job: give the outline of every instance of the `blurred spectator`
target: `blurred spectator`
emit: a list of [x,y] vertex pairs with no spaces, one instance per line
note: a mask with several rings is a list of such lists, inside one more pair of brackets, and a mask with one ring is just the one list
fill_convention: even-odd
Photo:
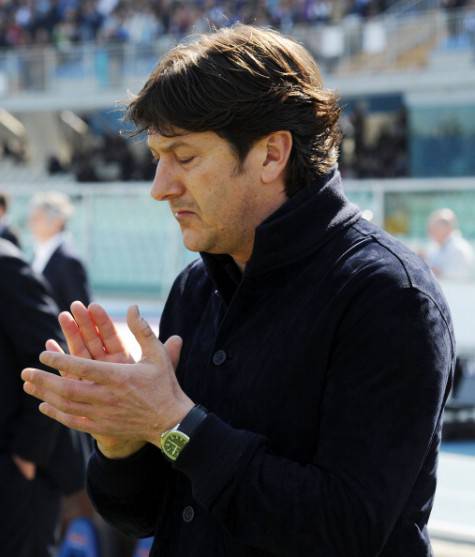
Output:
[[69,310],[72,302],[78,300],[88,305],[90,301],[90,289],[86,271],[82,262],[72,250],[68,244],[66,237],[66,231],[67,223],[73,212],[73,207],[68,197],[60,192],[46,192],[33,197],[29,223],[36,245],[34,259],[32,265],[34,271],[43,275],[50,287],[53,296],[60,310]]
[[15,164],[21,164],[26,162],[28,158],[24,141],[17,138],[13,140],[9,141],[5,140],[2,146],[2,158],[8,158],[12,160]]
[[8,214],[9,202],[9,196],[5,193],[0,193],[0,238],[2,238],[9,241],[19,248],[20,248],[20,244],[18,236],[11,228],[9,224]]
[[398,113],[388,116],[385,122],[374,127],[373,138],[371,142],[369,132],[371,116],[367,111],[364,102],[359,102],[351,113],[343,115],[341,124],[344,137],[341,153],[340,170],[345,177],[354,178],[391,178],[408,176],[409,170],[407,138],[408,136],[406,111],[403,107]]
[[457,11],[460,9],[465,7],[469,2],[468,0],[442,0],[441,5],[446,10],[447,14],[447,31],[449,39],[455,38],[459,34],[461,30],[458,26],[459,24],[457,16]]
[[62,339],[56,316],[58,310],[46,290],[44,283],[34,275],[17,248],[9,242],[0,239],[0,303],[2,310],[0,314],[0,439],[0,541],[1,555],[5,557],[53,557],[54,546],[60,509],[61,494],[73,494],[84,485],[84,454],[75,442],[77,435],[70,430],[50,420],[38,411],[38,402],[23,391],[20,379],[21,370],[28,366],[42,367],[38,359],[47,339]]
[[52,0],[11,0],[6,2],[0,2],[0,46],[11,47],[45,42],[45,32],[48,42],[62,48],[69,44],[94,41],[148,43],[167,33],[179,36],[211,27],[229,26],[238,21],[260,25],[271,25],[288,33],[294,25],[309,23],[313,24],[334,22],[349,14],[361,18],[367,18],[382,12],[388,7],[390,1],[378,0],[340,0],[332,2],[328,0],[194,0],[190,1],[176,0]]
[[47,169],[49,174],[52,175],[60,174],[66,172],[66,169],[61,161],[59,157],[53,154],[48,157],[47,162]]
[[132,143],[123,136],[115,132],[107,132],[88,137],[81,150],[75,151],[71,163],[71,170],[78,182],[138,181],[148,180],[153,177],[155,168],[152,162],[151,156],[144,143],[135,144],[135,148],[132,147]]
[[445,208],[436,211],[431,214],[428,223],[428,233],[430,237],[436,244],[436,248],[429,252],[427,259],[430,266],[437,277],[443,280],[466,280],[472,278],[474,261],[474,253],[472,247],[462,236],[458,226],[457,218],[452,210]]

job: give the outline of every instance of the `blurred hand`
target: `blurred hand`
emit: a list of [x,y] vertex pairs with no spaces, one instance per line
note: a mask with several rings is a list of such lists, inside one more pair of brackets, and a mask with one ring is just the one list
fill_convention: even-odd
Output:
[[118,363],[107,361],[95,361],[89,358],[65,355],[57,350],[44,352],[40,356],[40,360],[48,366],[62,370],[63,378],[41,370],[27,368],[22,373],[22,378],[26,381],[24,388],[26,392],[44,401],[40,406],[40,411],[68,427],[91,433],[98,441],[100,450],[111,458],[119,458],[135,452],[147,441],[160,447],[160,434],[177,424],[194,405],[178,384],[175,374],[181,351],[182,341],[179,336],[170,337],[164,345],[157,338],[148,324],[139,314],[138,307],[130,307],[127,316],[128,325],[142,349],[142,359],[137,363]]
[[13,454],[12,459],[22,475],[28,480],[30,481],[34,479],[36,475],[36,464],[30,461],[26,460],[15,454]]

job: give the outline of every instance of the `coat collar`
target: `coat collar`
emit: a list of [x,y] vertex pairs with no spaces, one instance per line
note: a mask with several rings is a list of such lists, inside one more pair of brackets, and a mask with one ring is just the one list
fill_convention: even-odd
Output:
[[[347,200],[343,192],[342,182],[339,170],[335,169],[327,175],[321,177],[311,186],[302,189],[285,203],[257,227],[253,252],[244,272],[245,277],[255,276],[270,272],[296,261],[315,251],[327,241],[335,230],[343,226],[349,226],[359,218],[359,209]],[[236,286],[236,271],[239,272],[231,257],[227,255],[216,255],[201,253],[202,257],[211,279],[220,290],[229,290]]]

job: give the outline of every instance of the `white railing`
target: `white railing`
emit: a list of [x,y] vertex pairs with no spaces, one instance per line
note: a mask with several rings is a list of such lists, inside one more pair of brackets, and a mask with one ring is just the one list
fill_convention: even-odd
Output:
[[[71,196],[76,209],[70,228],[75,246],[87,264],[96,295],[142,296],[164,299],[176,274],[197,255],[184,250],[179,229],[166,204],[154,202],[150,197],[150,183],[95,184],[66,184],[55,181],[42,183],[34,187],[20,184],[2,184],[2,189],[10,193],[12,200],[11,212],[12,222],[21,235],[27,254],[31,254],[31,240],[27,228],[29,200],[36,191],[54,189],[66,192]],[[345,189],[349,198],[360,206],[366,216],[396,235],[418,252],[428,247],[426,225],[428,216],[435,208],[450,207],[456,212],[465,236],[475,245],[475,177],[454,179],[345,180]],[[475,281],[461,284],[448,283],[444,288],[452,309],[460,354],[475,355]]]

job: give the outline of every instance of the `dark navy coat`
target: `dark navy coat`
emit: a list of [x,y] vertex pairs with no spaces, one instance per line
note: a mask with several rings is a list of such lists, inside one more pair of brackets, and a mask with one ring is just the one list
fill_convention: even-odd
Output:
[[82,302],[87,306],[90,302],[90,288],[86,270],[82,262],[74,252],[66,243],[61,243],[51,256],[42,273],[48,284],[55,301],[60,311],[69,311],[72,303],[77,300]]
[[338,173],[298,193],[257,228],[253,254],[241,277],[230,257],[205,255],[178,276],[167,301],[161,321],[160,339],[179,333],[185,341],[177,375],[185,393],[211,411],[173,466],[150,444],[128,459],[111,461],[96,452],[89,463],[89,490],[93,501],[104,517],[124,531],[139,536],[156,535],[152,556],[169,557],[378,557],[427,557],[432,554],[426,527],[434,496],[442,411],[451,385],[454,360],[454,339],[447,305],[429,269],[416,255],[376,226],[362,219],[356,207],[345,199]]
[[[58,311],[45,285],[24,260],[19,250],[10,242],[0,238],[0,474],[2,487],[0,491],[0,513],[3,523],[0,528],[0,535],[5,532],[5,521],[12,518],[15,508],[19,508],[22,497],[30,494],[18,488],[11,473],[15,468],[10,457],[14,453],[38,466],[38,476],[65,493],[70,494],[83,487],[85,474],[84,455],[76,444],[77,434],[41,414],[38,409],[38,400],[25,393],[20,375],[23,368],[32,366],[44,368],[37,358],[44,349],[46,340],[52,338],[64,344],[64,340],[56,318]],[[17,503],[17,507],[12,506],[13,500]]]

